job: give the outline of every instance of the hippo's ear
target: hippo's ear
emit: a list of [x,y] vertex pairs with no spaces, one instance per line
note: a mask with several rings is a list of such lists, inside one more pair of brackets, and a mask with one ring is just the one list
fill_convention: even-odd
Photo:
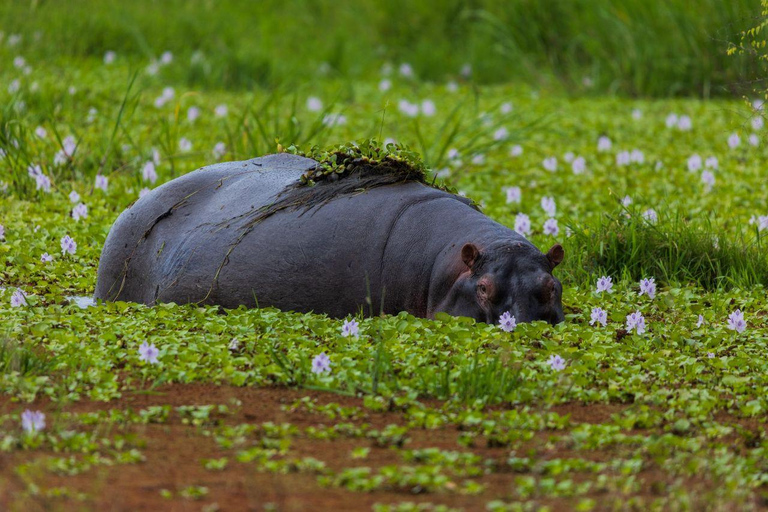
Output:
[[472,268],[477,261],[480,254],[478,249],[475,245],[471,243],[466,243],[462,248],[461,252],[461,256],[463,261],[467,266],[467,267]]
[[550,264],[552,269],[559,265],[563,260],[564,256],[564,252],[563,248],[560,244],[556,244],[551,247],[546,256]]

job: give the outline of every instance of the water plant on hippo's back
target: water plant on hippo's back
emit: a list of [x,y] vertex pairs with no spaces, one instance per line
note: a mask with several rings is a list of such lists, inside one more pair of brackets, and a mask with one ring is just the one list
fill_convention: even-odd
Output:
[[133,301],[149,304],[164,302],[218,304],[225,307],[274,306],[284,310],[325,313],[338,318],[359,312],[409,313],[430,318],[440,311],[494,324],[507,311],[519,322],[544,320],[554,324],[563,320],[561,283],[551,274],[563,258],[563,248],[557,243],[545,255],[521,235],[485,216],[467,199],[427,183],[423,166],[393,145],[382,148],[368,143],[339,147],[314,159],[288,153],[208,166],[171,181],[145,195],[121,214],[111,229],[102,252],[95,295],[98,299]]

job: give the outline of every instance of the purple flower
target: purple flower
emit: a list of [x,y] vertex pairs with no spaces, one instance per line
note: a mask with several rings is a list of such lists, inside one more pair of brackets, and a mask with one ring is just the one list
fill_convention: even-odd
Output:
[[42,254],[41,258],[41,262],[49,262],[53,260],[53,257],[51,256],[46,252]]
[[644,212],[643,213],[643,217],[650,222],[655,222],[659,219],[657,213],[654,209],[650,208]]
[[511,315],[509,311],[506,311],[500,316],[499,321],[500,328],[505,332],[509,332],[513,331],[516,327],[516,321],[515,316]]
[[33,433],[45,429],[45,414],[40,411],[32,411],[28,409],[21,414],[22,426],[23,430],[29,433]]
[[547,361],[551,368],[556,371],[560,371],[564,369],[566,365],[565,360],[561,356],[557,355],[552,355]]
[[36,186],[36,190],[42,190],[45,192],[50,192],[51,186],[51,182],[49,177],[41,173],[35,176]]
[[151,364],[157,364],[159,359],[157,359],[159,352],[157,348],[156,348],[154,344],[149,345],[146,341],[140,345],[139,350],[139,360],[147,362]]
[[5,229],[3,225],[0,225],[0,240],[4,239],[5,237]]
[[148,181],[153,184],[157,181],[158,176],[156,170],[154,161],[149,160],[145,163],[142,169],[142,178],[146,181]]
[[76,243],[69,235],[65,235],[61,240],[60,244],[62,250],[62,254],[68,253],[71,254],[75,254],[77,247]]
[[543,233],[547,235],[556,236],[558,235],[559,231],[557,220],[553,218],[549,218],[551,219],[546,220],[543,226]]
[[201,112],[199,108],[195,106],[193,106],[188,109],[187,115],[188,119],[189,122],[193,122],[199,117]]
[[612,148],[612,143],[610,139],[606,136],[601,136],[598,140],[597,152],[603,152],[608,151]]
[[515,225],[514,230],[524,236],[529,235],[531,230],[531,224],[528,215],[522,213],[518,213],[515,219]]
[[646,294],[651,299],[655,298],[656,288],[654,277],[647,279],[642,279],[640,282],[640,295]]
[[698,317],[696,327],[699,328],[705,323],[705,321],[703,315],[699,314]]
[[741,142],[740,139],[739,135],[737,133],[733,133],[729,136],[728,141],[728,146],[732,149],[734,149],[739,146]]
[[728,327],[730,330],[734,330],[738,333],[742,332],[746,329],[747,325],[744,319],[744,316],[740,309],[737,309],[729,315],[728,320]]
[[573,160],[572,165],[572,170],[574,174],[583,174],[586,169],[586,162],[584,157],[579,156]]
[[545,169],[551,172],[555,172],[557,169],[557,165],[558,165],[556,157],[549,157],[544,160],[542,164]]
[[240,341],[236,338],[232,338],[228,346],[228,350],[231,352],[235,353],[235,352],[239,351],[240,345]]
[[626,320],[627,324],[626,325],[627,331],[631,332],[633,329],[638,334],[643,334],[645,331],[645,320],[642,314],[638,310],[634,313],[628,315]]
[[73,190],[73,191],[70,192],[69,196],[69,200],[73,203],[77,203],[80,201],[80,197],[79,193]]
[[609,276],[601,276],[597,281],[597,293],[605,292],[611,293],[613,284],[612,282],[612,278]]
[[18,307],[28,305],[26,300],[27,294],[22,290],[17,288],[11,296],[10,303],[12,307]]
[[548,216],[553,217],[556,215],[556,204],[554,198],[548,196],[544,196],[541,200],[541,206],[542,208]]
[[219,142],[217,143],[216,143],[212,152],[214,157],[218,160],[219,159],[226,153],[226,146],[224,142]]
[[108,187],[108,179],[104,176],[100,174],[96,175],[94,187],[100,189],[106,192]]
[[341,331],[342,336],[348,337],[352,336],[355,337],[359,336],[359,326],[358,322],[354,319],[350,320],[346,320],[343,325]]
[[510,187],[506,189],[506,201],[509,205],[509,203],[519,203],[521,200],[521,191],[520,187]]
[[78,205],[74,207],[71,213],[73,219],[78,220],[81,218],[87,218],[88,214],[87,206],[83,203],[79,203]]
[[715,356],[716,355],[712,352],[708,352],[707,355],[708,358],[714,358]]
[[325,373],[330,372],[330,360],[328,356],[323,352],[313,358],[311,371],[316,374]]
[[595,325],[596,323],[605,326],[607,323],[607,315],[606,311],[599,307],[594,307],[591,312],[591,316],[590,325]]
[[228,113],[228,109],[227,105],[223,104],[219,104],[215,109],[215,116],[218,117],[226,117]]

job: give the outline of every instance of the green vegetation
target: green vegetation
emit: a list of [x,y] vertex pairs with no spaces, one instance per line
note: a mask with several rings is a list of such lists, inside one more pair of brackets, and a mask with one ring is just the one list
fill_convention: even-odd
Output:
[[[681,2],[532,2],[451,4],[439,9],[426,2],[321,6],[294,2],[262,4],[225,2],[165,2],[156,5],[78,2],[6,2],[0,6],[0,150],[0,454],[0,509],[100,509],[99,496],[128,496],[132,484],[142,492],[135,509],[196,505],[207,511],[245,508],[253,500],[268,511],[285,509],[286,497],[379,510],[704,509],[758,509],[765,501],[768,398],[768,261],[763,240],[768,223],[764,112],[740,99],[629,99],[624,96],[584,97],[551,87],[553,77],[578,93],[585,75],[594,81],[589,91],[664,96],[683,93],[706,97],[756,63],[748,54],[725,65],[723,46],[709,36],[755,9],[755,2],[702,1],[694,14]],[[564,282],[564,324],[520,324],[512,332],[464,318],[360,317],[360,336],[341,336],[342,321],[315,314],[163,304],[153,307],[120,302],[81,308],[74,298],[92,295],[101,248],[114,219],[143,192],[206,164],[301,148],[325,163],[319,174],[350,173],[349,159],[383,160],[405,175],[461,192],[499,223],[513,227],[528,215],[531,242],[544,249],[562,242],[566,260],[554,272]],[[25,409],[45,411],[45,425],[36,433],[21,429]],[[416,77],[381,71],[384,63],[412,63]],[[174,58],[151,74],[145,66],[168,49]],[[312,360],[321,354],[329,356],[329,372],[312,372]],[[654,277],[656,296],[641,293],[639,280]],[[747,327],[734,331],[728,317],[742,311]],[[645,331],[628,328],[627,316],[640,313]],[[156,364],[141,356],[144,343],[158,349]],[[465,62],[473,63],[472,79],[453,77]],[[614,279],[611,292],[595,291],[600,276]],[[606,311],[606,326],[590,320],[595,307]],[[557,235],[544,230],[548,220],[557,220]],[[65,236],[77,243],[73,251],[62,250]],[[106,51],[116,51],[114,62],[104,63]],[[527,82],[498,83],[518,75]],[[327,75],[315,70],[328,61]]]

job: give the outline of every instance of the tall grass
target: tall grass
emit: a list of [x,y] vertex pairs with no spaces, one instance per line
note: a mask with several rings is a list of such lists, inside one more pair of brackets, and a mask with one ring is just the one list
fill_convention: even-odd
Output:
[[436,81],[458,76],[465,63],[472,66],[472,79],[482,83],[532,79],[546,85],[558,81],[570,91],[614,92],[632,95],[709,95],[727,92],[726,85],[754,76],[760,63],[725,55],[726,41],[736,40],[738,31],[754,25],[760,11],[759,0],[555,0],[416,0],[311,2],[299,0],[262,0],[257,3],[233,0],[131,0],[70,0],[63,2],[16,1],[0,3],[0,28],[7,36],[15,32],[24,36],[16,51],[38,59],[52,60],[91,57],[100,61],[108,50],[143,67],[167,50],[174,53],[174,63],[162,69],[164,78],[200,87],[241,89],[295,81],[311,82],[319,73],[351,78],[379,73],[383,62],[410,63],[419,78]]
[[708,290],[742,288],[758,285],[768,286],[768,257],[765,252],[765,245],[757,229],[753,235],[736,239],[718,235],[716,229],[707,222],[694,223],[689,221],[680,213],[660,218],[658,222],[650,222],[637,213],[619,211],[602,217],[598,223],[590,227],[575,228],[566,248],[569,257],[561,270],[567,281],[579,283],[594,281],[594,276],[607,275],[633,280],[654,277],[657,281],[672,284],[694,284]]

